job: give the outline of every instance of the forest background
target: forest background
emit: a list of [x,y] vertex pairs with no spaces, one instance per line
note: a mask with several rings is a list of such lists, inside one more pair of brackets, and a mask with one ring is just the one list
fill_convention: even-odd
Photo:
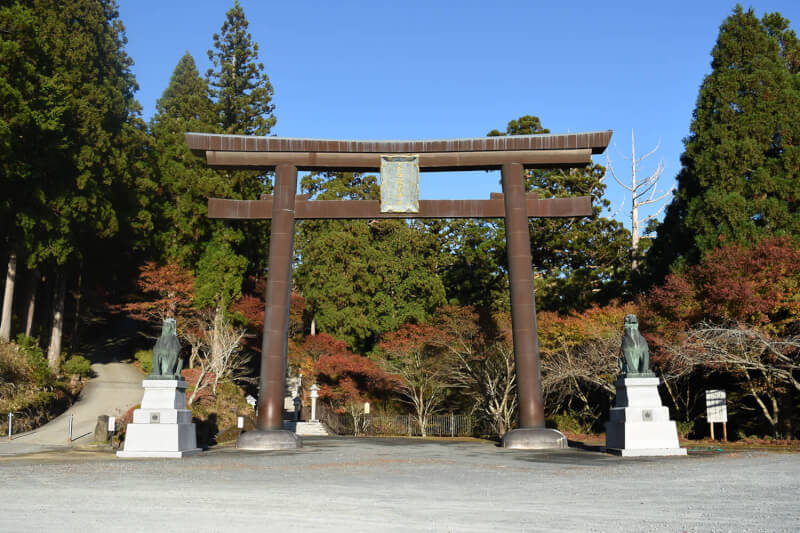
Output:
[[[208,71],[202,74],[189,51],[178,62],[147,123],[135,96],[138,89],[119,11],[112,1],[16,0],[0,8],[0,162],[4,195],[0,201],[0,254],[6,266],[0,336],[8,340],[19,333],[29,356],[23,364],[4,363],[0,394],[16,395],[22,375],[36,375],[31,387],[48,387],[80,345],[81,332],[96,316],[115,311],[157,324],[168,315],[177,317],[195,388],[190,401],[213,402],[221,382],[248,386],[258,363],[269,236],[269,222],[228,223],[206,219],[206,197],[255,198],[272,190],[269,173],[212,171],[184,145],[184,131],[257,135],[276,134],[275,91],[263,62],[281,51],[274,42],[266,55],[253,38],[242,6],[235,2],[209,41]],[[660,169],[626,161],[620,152],[609,151],[616,179],[633,189],[632,174],[638,173],[639,185],[617,209],[608,198],[607,163],[569,171],[529,171],[527,188],[545,197],[592,195],[595,215],[582,219],[530,221],[545,401],[551,421],[565,430],[601,431],[613,394],[623,315],[638,314],[668,401],[685,434],[701,435],[705,389],[727,388],[734,430],[790,438],[797,435],[800,352],[800,213],[800,45],[786,18],[736,7],[722,23],[686,134],[674,191],[643,179]],[[503,220],[377,221],[304,221],[297,226],[290,338],[290,372],[313,376],[330,408],[356,415],[367,400],[385,412],[410,412],[424,422],[434,412],[469,412],[481,421],[478,433],[497,436],[515,424],[515,396]],[[302,177],[299,189],[317,199],[379,197],[375,175],[312,173]],[[524,112],[483,128],[488,135],[548,134],[547,124]],[[630,197],[644,201],[653,192],[664,200],[636,213]],[[633,232],[615,218],[631,213]]]

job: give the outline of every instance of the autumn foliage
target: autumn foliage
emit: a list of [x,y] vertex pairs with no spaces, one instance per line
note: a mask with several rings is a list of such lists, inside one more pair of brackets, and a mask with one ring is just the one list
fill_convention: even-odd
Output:
[[[231,310],[243,317],[250,335],[247,344],[258,351],[261,347],[265,312],[265,300],[266,280],[262,278],[257,279],[253,276],[249,276],[244,284],[242,297],[231,305]],[[290,296],[289,338],[298,338],[303,335],[304,316],[306,305],[305,299],[299,294],[293,291]]]
[[750,248],[734,244],[721,247],[707,253],[699,265],[688,268],[685,272],[669,274],[663,285],[652,290],[643,306],[647,322],[663,335],[670,336],[704,320],[718,323],[732,321],[765,328],[778,333],[800,318],[800,251],[787,236],[765,239]]
[[545,399],[546,415],[560,422],[561,429],[581,433],[593,430],[602,430],[603,422],[607,419],[609,406],[615,392],[614,381],[618,375],[617,363],[622,337],[622,327],[625,315],[637,313],[634,304],[613,302],[603,307],[593,306],[582,312],[574,312],[564,315],[553,313],[539,313],[538,327],[542,368],[542,386]]
[[301,345],[296,345],[292,351],[290,362],[302,370],[310,371],[320,388],[319,397],[324,400],[336,410],[343,412],[347,403],[361,403],[383,397],[396,388],[396,379],[370,359],[352,352],[348,349],[345,342],[323,333],[307,337]]
[[[793,400],[789,389],[795,387],[799,353],[796,348],[798,327],[800,322],[800,249],[788,237],[770,237],[748,247],[737,244],[728,244],[707,252],[699,264],[668,275],[663,285],[655,288],[642,300],[640,316],[644,334],[650,342],[653,361],[676,408],[689,420],[698,412],[702,390],[715,380],[717,387],[729,389],[759,411],[775,436],[781,432],[780,421],[791,419]],[[753,416],[739,422],[752,426]]]
[[138,301],[131,302],[121,306],[122,310],[127,311],[132,317],[160,323],[168,317],[177,318],[191,314],[193,302],[194,278],[192,272],[173,262],[160,266],[153,262],[147,262],[139,268],[140,274],[137,280],[137,284],[144,297]]

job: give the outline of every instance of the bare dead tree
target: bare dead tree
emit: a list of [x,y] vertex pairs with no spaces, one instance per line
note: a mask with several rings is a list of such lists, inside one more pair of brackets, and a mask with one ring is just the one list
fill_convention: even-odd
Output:
[[221,319],[217,313],[214,320],[218,322],[209,332],[210,339],[208,343],[211,347],[210,358],[210,368],[215,377],[212,391],[216,396],[217,386],[220,381],[235,381],[244,377],[247,373],[250,356],[243,352],[241,341],[246,331],[244,328],[237,328],[226,319]]
[[512,347],[506,342],[499,341],[490,346],[482,353],[475,353],[469,344],[456,341],[448,347],[459,362],[453,369],[454,381],[463,387],[474,400],[474,410],[480,415],[485,417],[498,437],[502,437],[513,425],[517,410],[516,377],[514,354]]
[[513,427],[517,412],[516,375],[515,362],[510,329],[510,317],[498,315],[492,318],[496,322],[497,332],[481,326],[478,314],[470,307],[445,307],[437,318],[437,326],[448,333],[437,339],[436,345],[447,354],[453,363],[450,367],[452,383],[464,390],[464,394],[473,401],[472,412],[487,421],[492,431],[500,438]]
[[703,396],[702,391],[693,386],[693,378],[697,375],[698,367],[691,361],[683,355],[683,344],[668,344],[662,348],[672,356],[660,358],[654,365],[656,367],[662,383],[674,406],[678,417],[686,422],[690,421],[696,404]]
[[427,422],[431,416],[437,412],[449,389],[455,385],[451,375],[450,365],[442,359],[429,353],[423,349],[414,349],[392,354],[380,363],[387,371],[399,377],[397,388],[402,401],[413,407],[420,427],[422,437],[427,436],[426,429]]
[[542,389],[548,400],[549,410],[555,412],[564,407],[569,407],[576,398],[580,403],[579,411],[590,423],[594,423],[601,414],[597,409],[596,402],[592,401],[591,395],[599,390],[612,400],[616,391],[613,383],[618,373],[617,361],[622,337],[621,332],[616,332],[606,337],[596,337],[576,345],[562,344],[560,348],[542,357]]
[[660,142],[650,151],[640,157],[636,156],[634,132],[632,128],[631,145],[631,157],[621,156],[631,162],[631,178],[629,183],[625,183],[616,175],[610,159],[607,153],[607,167],[617,183],[631,193],[631,247],[632,269],[637,271],[639,259],[638,248],[642,230],[648,221],[656,218],[665,209],[666,203],[662,204],[655,212],[640,218],[639,209],[645,206],[659,203],[671,195],[675,187],[674,185],[667,191],[657,196],[657,188],[658,182],[662,176],[664,169],[663,161],[659,161],[655,170],[642,180],[639,176],[640,166],[642,162],[654,154],[660,146]]
[[245,333],[244,329],[235,327],[224,315],[211,311],[201,313],[193,325],[184,329],[183,338],[187,340],[192,348],[192,356],[194,360],[200,367],[200,373],[194,390],[189,400],[189,406],[193,403],[201,390],[210,387],[215,396],[217,392],[217,387],[220,382],[242,380],[247,373],[250,356],[243,353],[241,341]]
[[364,433],[365,433],[370,421],[368,417],[365,413],[364,404],[363,402],[354,400],[351,398],[346,401],[344,405],[344,410],[351,418],[353,422],[354,436],[359,436]]
[[210,386],[210,383],[207,377],[209,373],[209,364],[205,358],[198,358],[197,361],[200,367],[200,372],[194,389],[187,403],[189,407],[194,403],[200,391]]

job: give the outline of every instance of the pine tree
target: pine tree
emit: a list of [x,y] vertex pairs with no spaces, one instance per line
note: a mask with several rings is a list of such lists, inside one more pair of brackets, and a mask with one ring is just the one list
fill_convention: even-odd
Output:
[[216,103],[218,119],[224,133],[267,136],[277,119],[272,115],[275,106],[271,103],[273,90],[268,77],[264,72],[264,65],[258,61],[258,44],[252,41],[252,37],[248,30],[249,23],[239,2],[235,0],[234,5],[226,14],[226,20],[221,29],[221,33],[213,36],[215,50],[208,50],[208,56],[215,67],[207,73],[212,96]]
[[704,253],[724,243],[748,244],[772,235],[800,236],[800,45],[794,32],[789,29],[789,22],[776,13],[767,14],[760,21],[751,9],[746,12],[738,5],[721,26],[717,42],[712,51],[712,71],[701,84],[689,136],[684,140],[685,150],[681,158],[682,167],[677,177],[678,187],[647,257],[647,265],[655,282],[662,280],[670,267],[679,269],[681,264],[696,264]]
[[[207,78],[214,107],[217,126],[222,133],[263,136],[269,134],[276,121],[272,101],[273,89],[268,77],[264,72],[264,65],[259,62],[258,47],[247,30],[249,25],[242,8],[237,0],[227,14],[219,34],[213,35],[214,49],[207,52],[214,67],[207,71]],[[243,234],[236,247],[236,252],[248,258],[248,271],[259,276],[267,269],[268,239],[270,224],[264,221],[238,222],[236,226]],[[222,173],[222,178],[230,184],[230,198],[255,199],[272,190],[268,175],[250,171],[231,171]]]
[[27,189],[33,187],[32,167],[35,159],[25,147],[28,142],[35,144],[47,131],[60,124],[57,107],[49,115],[43,112],[48,102],[37,96],[43,79],[37,68],[43,57],[42,42],[37,36],[35,15],[30,8],[17,2],[0,7],[0,91],[0,188],[3,192],[0,205],[0,257],[7,255],[8,259],[0,319],[0,339],[8,341],[11,336],[12,304],[14,297],[19,259],[27,244],[24,228],[17,226],[17,216],[27,194]]
[[242,293],[242,280],[247,263],[245,258],[234,253],[231,245],[235,243],[238,237],[236,233],[222,227],[215,233],[207,244],[203,253],[197,265],[197,278],[195,284],[195,305],[200,309],[211,309],[218,318],[214,320],[214,325],[226,315],[231,304],[240,298]]
[[201,132],[212,133],[218,131],[214,109],[205,80],[199,75],[193,58],[187,51],[175,67],[169,85],[156,105],[157,112],[150,125],[154,141],[160,185],[155,198],[159,212],[159,222],[156,229],[156,253],[160,260],[176,259],[184,267],[194,268],[203,252],[203,247],[220,223],[207,218],[207,197],[234,197],[236,193],[221,172],[210,169],[203,159],[192,154],[184,138],[185,132]]
[[502,219],[453,219],[426,223],[428,231],[439,239],[441,249],[446,254],[443,263],[443,278],[448,301],[453,304],[469,305],[482,310],[501,311],[510,311],[510,298],[507,269],[507,255],[504,225]]
[[[15,121],[12,126],[27,134],[12,142],[13,179],[19,186],[10,188],[12,203],[0,215],[10,224],[4,229],[15,243],[15,251],[24,250],[28,267],[42,267],[54,283],[54,326],[49,355],[51,367],[58,365],[65,294],[69,278],[84,279],[80,272],[88,266],[95,271],[110,272],[124,260],[113,252],[132,249],[137,243],[129,241],[119,247],[120,228],[131,228],[130,238],[148,229],[149,218],[138,203],[149,184],[143,156],[147,143],[144,126],[138,115],[139,107],[133,96],[137,86],[130,68],[132,62],[124,51],[125,37],[115,4],[110,1],[77,0],[67,3],[50,0],[19,0],[10,4],[17,16],[10,19],[22,39],[16,42],[26,51],[21,79],[16,78],[18,108],[29,120]],[[24,28],[35,28],[33,35]]]
[[[587,217],[543,219],[530,219],[531,245],[537,304],[538,309],[565,311],[585,308],[594,303],[605,303],[614,298],[624,296],[630,275],[630,260],[625,243],[631,239],[628,232],[619,222],[600,216],[602,210],[610,203],[604,196],[605,186],[603,182],[605,168],[594,164],[583,168],[564,170],[537,169],[526,171],[527,190],[535,192],[542,198],[554,198],[586,195],[592,197],[593,216]],[[489,135],[525,135],[550,133],[542,126],[539,117],[527,115],[510,121],[504,134],[494,129]],[[505,268],[505,257],[494,254],[495,259]],[[504,228],[497,226],[497,236],[504,239]],[[463,300],[461,304],[473,304]]]
[[[421,224],[389,219],[372,220],[307,220],[299,224],[296,241],[296,254],[300,261],[295,273],[295,281],[307,303],[307,308],[321,331],[343,340],[360,354],[369,351],[382,333],[395,329],[406,322],[425,322],[434,309],[445,302],[445,292],[441,277],[439,246],[437,240]],[[319,200],[350,199],[379,199],[379,190],[375,176],[349,173],[325,174],[314,173],[304,178],[301,183],[302,190]]]

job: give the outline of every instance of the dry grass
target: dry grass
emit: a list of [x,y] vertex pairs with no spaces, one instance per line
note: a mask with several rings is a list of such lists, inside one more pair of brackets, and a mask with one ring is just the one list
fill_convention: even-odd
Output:
[[56,381],[46,368],[42,355],[37,346],[35,350],[10,342],[0,341],[0,415],[0,433],[8,432],[6,413],[14,413],[12,432],[16,433],[32,430],[48,421],[68,407],[77,395],[80,389],[72,390],[66,381]]

